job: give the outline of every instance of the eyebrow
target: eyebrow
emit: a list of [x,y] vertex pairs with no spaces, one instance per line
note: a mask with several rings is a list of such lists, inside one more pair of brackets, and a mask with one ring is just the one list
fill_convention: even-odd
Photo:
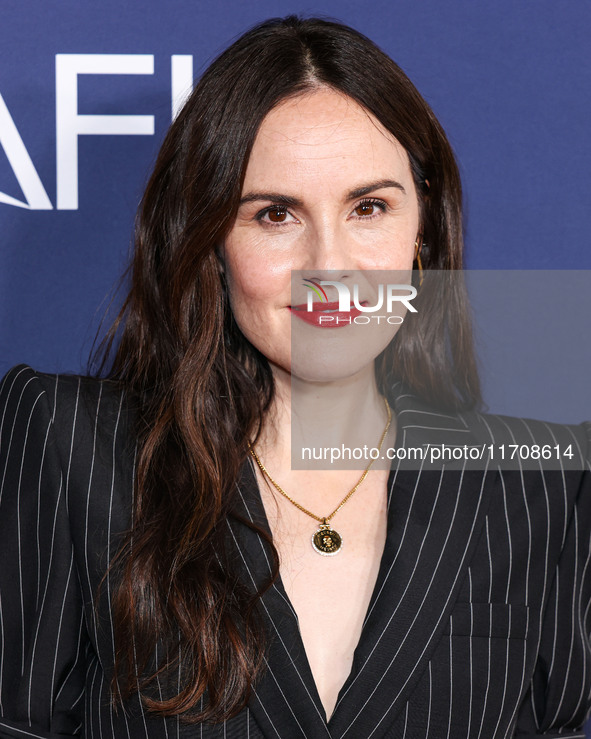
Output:
[[[251,192],[243,196],[240,201],[240,205],[251,202],[260,201],[268,201],[288,206],[295,206],[299,207],[303,205],[301,199],[291,196],[283,194],[270,192],[265,193],[259,192]],[[376,190],[387,188],[396,188],[406,195],[406,191],[402,184],[395,180],[388,179],[384,179],[364,185],[349,191],[346,196],[346,200],[351,200],[368,194]]]
[[405,195],[406,191],[402,184],[395,180],[385,179],[365,185],[350,191],[348,194],[347,199],[351,200],[365,195],[376,190],[387,188],[395,188],[400,190]]

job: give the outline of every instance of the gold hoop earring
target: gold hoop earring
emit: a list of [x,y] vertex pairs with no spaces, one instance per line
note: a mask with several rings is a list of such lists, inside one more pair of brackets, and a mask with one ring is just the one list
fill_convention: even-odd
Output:
[[[424,278],[423,269],[420,253],[423,245],[422,239],[420,236],[415,242],[415,256],[414,258],[417,263],[419,274],[419,287],[421,287],[423,283]],[[419,245],[419,238],[421,238],[421,242]]]

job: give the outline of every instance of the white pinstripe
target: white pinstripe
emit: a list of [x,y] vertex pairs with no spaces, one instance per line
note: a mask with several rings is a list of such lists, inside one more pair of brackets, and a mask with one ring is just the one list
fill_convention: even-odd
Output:
[[403,739],[405,739],[406,738],[406,734],[408,722],[409,705],[408,701],[406,704],[405,717],[404,730]]
[[[439,496],[441,488],[442,476],[440,478],[437,493],[427,528],[423,536],[413,570],[399,601],[391,615],[390,618],[366,659],[359,669],[354,679],[347,689],[343,694],[342,699],[346,698],[345,697],[368,664],[371,657],[377,648],[387,628],[394,618],[412,582],[413,575],[415,574],[424,546],[428,536]],[[399,646],[399,650],[408,636],[408,632]],[[396,554],[400,552],[402,546],[402,542]],[[388,574],[390,574],[392,567],[391,567]],[[377,605],[377,598],[375,602]],[[398,650],[395,656],[398,654]]]
[[448,718],[448,725],[446,739],[449,739],[452,723],[453,701],[453,652],[452,648],[453,626],[453,618],[451,615],[450,618],[449,650],[449,661],[450,683],[449,713]]
[[[575,620],[575,609],[576,589],[573,589],[572,599],[571,620],[570,641],[568,662],[566,672],[567,676],[569,674],[574,643],[575,629],[574,618]],[[577,571],[578,557],[578,530],[577,511],[575,507],[574,514],[575,536],[575,565],[574,570]],[[560,702],[551,723],[555,722],[560,712],[564,698],[568,680],[564,681]]]
[[[507,684],[508,673],[509,657],[510,639],[506,639],[505,667],[504,682],[503,693],[500,710],[498,714],[497,722],[493,733],[493,737],[497,735],[497,730],[498,730],[503,713],[504,704],[505,704]],[[509,605],[509,635],[511,632],[511,605]]]
[[[534,488],[529,485],[529,481],[525,479],[523,468],[520,464],[519,475],[521,482],[521,490],[522,502],[515,501],[519,507],[519,516],[523,512],[524,518],[527,518],[528,537],[527,542],[517,536],[512,524],[510,505],[513,505],[513,499],[509,497],[508,491],[517,490],[518,484],[512,487],[502,472],[500,476],[503,498],[499,500],[499,516],[493,519],[490,515],[486,515],[485,537],[481,554],[484,554],[484,566],[488,565],[489,576],[488,581],[488,590],[491,597],[497,594],[499,600],[503,600],[509,608],[509,626],[513,620],[512,610],[512,597],[514,586],[519,593],[521,585],[521,572],[524,572],[524,576],[526,591],[526,604],[530,606],[530,599],[534,597],[534,592],[536,600],[535,609],[540,608],[538,600],[540,591],[542,591],[542,602],[545,606],[543,613],[547,615],[547,621],[549,628],[544,631],[544,648],[546,652],[551,651],[550,670],[553,680],[560,680],[561,692],[558,703],[552,703],[552,715],[542,716],[537,716],[537,709],[533,702],[533,693],[529,693],[532,703],[531,714],[536,722],[540,725],[540,720],[544,719],[544,725],[548,725],[551,718],[553,723],[560,721],[560,725],[548,730],[568,737],[583,736],[583,734],[567,729],[569,722],[564,714],[566,708],[571,722],[581,715],[579,710],[584,708],[583,699],[588,700],[585,682],[589,673],[588,657],[582,658],[579,651],[583,648],[582,643],[585,642],[586,648],[589,650],[588,635],[585,631],[591,606],[589,599],[589,581],[591,573],[591,554],[587,540],[588,534],[579,520],[579,511],[577,507],[573,508],[571,503],[569,508],[568,498],[570,480],[567,482],[565,468],[561,465],[561,473],[563,490],[559,491],[554,489],[548,490],[546,477],[541,474],[539,484]],[[23,456],[20,460],[20,470],[15,464],[16,447],[13,455],[13,443],[12,438],[14,431],[14,423],[11,430],[11,418],[7,415],[6,406],[1,408],[0,430],[4,429],[4,434],[0,433],[0,451],[8,458],[8,449],[12,457],[12,482],[16,479],[26,480],[32,487],[36,486],[37,499],[27,498],[33,503],[27,510],[27,514],[31,516],[31,521],[36,524],[36,528],[29,528],[30,539],[32,550],[29,560],[32,564],[30,573],[31,579],[27,584],[26,594],[30,604],[35,604],[37,612],[36,616],[37,620],[32,629],[31,651],[27,658],[25,665],[30,678],[31,685],[37,671],[39,658],[37,654],[39,647],[38,642],[41,632],[40,620],[42,615],[49,607],[49,594],[46,581],[45,588],[41,585],[41,575],[45,568],[45,563],[43,547],[47,546],[47,555],[50,560],[46,570],[50,573],[56,568],[51,559],[54,553],[54,542],[56,534],[56,519],[58,507],[63,508],[64,501],[69,506],[69,498],[70,494],[74,495],[74,486],[72,482],[70,473],[77,449],[74,437],[78,435],[79,430],[78,423],[82,426],[82,414],[79,415],[78,401],[81,393],[79,381],[76,393],[76,404],[69,445],[70,449],[70,454],[67,460],[67,467],[63,464],[64,472],[67,468],[67,474],[60,490],[56,492],[57,502],[53,501],[49,512],[53,519],[53,533],[48,537],[41,537],[40,532],[44,533],[41,524],[41,513],[46,517],[48,512],[39,507],[39,497],[41,493],[41,488],[49,482],[44,476],[46,474],[43,470],[46,463],[46,451],[51,443],[49,426],[40,429],[36,427],[37,439],[39,439],[39,449],[34,453],[40,453],[40,457],[32,458],[33,452],[27,451],[27,461]],[[507,642],[505,648],[504,669],[500,669],[495,674],[495,687],[499,685],[499,680],[504,673],[504,680],[502,698],[499,692],[489,691],[488,686],[491,686],[491,654],[489,641],[488,672],[488,679],[483,716],[487,714],[490,719],[497,721],[497,726],[494,732],[495,735],[499,734],[502,726],[502,731],[507,738],[514,725],[521,726],[521,722],[517,724],[517,711],[522,708],[521,699],[516,704],[511,697],[511,704],[508,703],[509,697],[517,686],[510,680],[509,667],[509,657],[513,660],[512,667],[518,669],[517,660],[522,661],[519,657],[519,653]],[[97,658],[89,654],[88,692],[86,696],[87,700],[87,720],[80,728],[85,729],[96,736],[103,736],[103,731],[108,724],[103,725],[100,717],[106,718],[107,714],[99,713],[103,710],[100,705],[107,687],[105,674],[102,670],[102,665]],[[58,592],[51,593],[52,599],[52,606],[57,615],[54,633],[57,633],[56,648],[53,658],[53,672],[52,683],[56,682],[57,677],[56,669],[58,656],[58,648],[62,649],[61,645],[66,643],[62,632],[65,621],[67,599],[66,594],[70,585],[73,587],[76,571],[73,566],[73,559],[69,558],[70,570],[65,569]],[[28,392],[34,388],[30,386],[32,379],[25,379],[19,382],[15,377],[23,377],[24,369],[12,374],[10,383],[4,380],[0,383],[0,392],[10,390],[10,401],[13,407],[19,405],[25,391],[22,386],[28,387],[27,394],[29,404],[23,417],[26,422],[25,446],[32,446],[32,440],[27,444],[29,437],[29,424],[32,429],[37,417],[37,410],[41,405],[31,407],[31,403],[38,403],[40,394],[35,401],[36,387],[34,393]],[[453,683],[453,678],[456,673],[457,665],[452,664],[455,654],[453,650],[451,635],[456,631],[455,624],[450,617],[450,656],[449,673],[451,677],[451,691],[450,695],[448,733],[451,739],[456,739],[453,728],[455,720],[460,716],[459,709],[460,705],[459,694],[456,687]],[[84,630],[83,614],[81,614],[79,623],[77,648],[74,662],[69,667],[68,673],[65,678],[60,677],[59,687],[56,683],[54,687],[57,691],[56,698],[63,693],[64,688],[67,684],[70,677],[76,669],[84,655],[80,652],[87,636]],[[111,520],[115,490],[115,477],[116,447],[119,425],[119,415],[116,424],[111,453],[111,461],[112,467],[109,473],[111,477],[110,494],[108,506],[108,535],[107,540],[108,552],[110,556]],[[425,717],[426,723],[426,734],[431,734],[439,724],[434,722],[432,698],[433,683],[432,664],[429,660],[428,667],[428,675],[424,676],[423,686],[427,689],[427,679],[429,700],[428,713]],[[80,531],[77,535],[82,535],[85,542],[85,567],[86,571],[83,585],[86,589],[90,583],[90,568],[88,544],[89,540],[89,500],[87,495],[86,505],[86,522],[85,531]],[[415,704],[411,705],[411,701],[406,701],[406,706],[404,716],[400,715],[400,723],[396,724],[401,731],[404,723],[404,734],[413,733],[413,738],[418,730],[418,723],[409,723],[412,711],[417,709]],[[468,568],[466,587],[469,593],[470,603],[473,595],[478,599],[479,593],[484,586],[484,593],[480,593],[486,598],[486,568],[484,572],[484,580],[477,580],[474,588],[472,568]],[[550,560],[551,550],[555,556],[556,546],[552,543],[559,544],[562,537],[562,548],[564,549],[568,537],[568,549],[563,552],[563,560],[570,567],[575,566],[574,591],[571,591],[571,574],[569,569],[562,570],[563,563],[562,558],[558,566],[555,559]],[[277,667],[273,664],[268,667],[286,707],[290,709],[290,695],[283,690],[285,683],[278,680]],[[6,601],[0,599],[0,649],[4,648],[6,642],[4,614],[5,616]],[[17,498],[19,502],[18,511],[19,515],[18,526],[19,546],[25,547],[25,523],[20,521],[21,516],[20,497],[20,483]],[[56,407],[59,400],[58,382],[57,378],[53,390],[53,408],[49,402],[51,413],[51,424],[56,417]],[[468,733],[470,733],[473,721],[473,702],[475,697],[472,693],[472,684],[470,680],[470,698],[468,707]],[[27,475],[23,476],[26,466],[39,463],[39,458],[41,462],[36,483],[31,481],[30,467],[27,471]],[[277,725],[273,721],[275,711],[269,710],[269,706],[261,706],[262,711],[266,713],[270,724],[273,728],[275,735],[279,736]],[[384,712],[381,720],[369,735],[373,736],[378,731],[378,727],[385,721],[395,701],[388,706],[379,707]],[[3,668],[0,668],[0,710],[3,714],[8,706],[2,704],[2,687],[7,678]],[[372,609],[381,608],[380,598],[383,594],[384,583],[382,582],[376,592]],[[244,714],[246,725],[238,724],[240,732],[244,726],[245,736],[250,732],[250,714],[247,707]],[[507,556],[508,566],[504,571],[494,567],[497,553],[502,561]],[[293,613],[293,609],[279,588],[275,586],[272,592],[274,597],[280,596]],[[0,502],[2,494],[6,492],[4,485],[8,468],[6,465],[0,472],[2,476],[2,483],[0,487]],[[524,690],[524,686],[530,679],[522,668],[521,682],[519,693],[522,697]],[[24,617],[23,609],[26,602],[23,596],[22,579],[19,583],[21,595],[21,610],[20,614],[21,624]],[[523,428],[530,434],[531,438],[536,438],[532,425],[522,421]],[[375,665],[375,661],[368,659],[364,661],[363,668],[370,671]],[[95,462],[95,452],[93,452],[91,472],[88,487],[89,492],[94,479],[92,472]],[[567,617],[567,603],[564,603],[564,598],[567,592],[566,587],[568,590],[571,606],[569,617]],[[24,646],[21,644],[21,653],[16,647],[14,652],[21,661],[25,660],[24,653]],[[308,683],[309,678],[303,679],[292,660],[293,667],[298,678],[304,683],[304,688]],[[261,542],[259,542],[262,554],[265,558],[268,569],[270,565],[266,550]],[[472,633],[474,626],[474,614],[472,606],[470,606],[470,632]],[[163,735],[169,736],[168,728],[173,725],[165,722],[161,726]],[[146,737],[152,732],[147,730],[147,721],[142,707],[143,724]],[[473,661],[472,644],[470,641],[470,676],[474,668]],[[403,527],[404,532],[402,539],[406,541],[408,520],[407,516]],[[580,451],[577,438],[569,428],[569,432],[576,447]],[[417,425],[409,428],[422,428],[431,431],[436,430],[436,427],[421,426]],[[565,515],[560,515],[560,491],[563,497],[563,508]],[[544,558],[543,567],[543,583],[540,582],[540,563]],[[546,605],[545,597],[552,582],[554,588],[550,590],[551,595]],[[535,564],[537,568],[534,582],[533,576],[534,568],[532,568],[534,552],[536,557]],[[388,501],[392,499],[394,485],[390,485],[388,493]],[[23,734],[29,736],[42,736],[28,731],[24,726]],[[381,642],[384,632],[378,636],[378,641],[373,646],[372,652]],[[83,690],[77,695],[76,704],[80,702],[85,694]],[[95,420],[95,430],[93,443],[98,445],[97,436],[97,425]],[[413,508],[415,501],[416,487],[413,492],[410,507]],[[261,703],[258,694],[254,700],[257,710]],[[97,624],[96,619],[93,623],[94,627],[95,641],[97,640]],[[505,424],[507,431],[511,431],[512,427],[501,419],[499,423]],[[289,654],[284,643],[283,648],[288,658],[284,664],[289,664]],[[117,731],[113,724],[113,715],[111,711],[111,732]],[[534,509],[532,506],[538,493],[540,500]],[[545,526],[546,530],[541,540],[538,532]],[[511,717],[508,724],[504,712],[511,712]],[[526,567],[522,568],[520,558],[526,558]],[[273,624],[273,614],[267,610],[267,615]],[[246,561],[248,574],[252,580],[253,575]],[[554,438],[552,427],[548,426],[548,433]],[[412,628],[412,623],[404,639],[408,639]],[[34,699],[31,691],[28,697],[29,704]],[[523,664],[525,667],[526,652],[524,648],[523,655]],[[122,408],[122,398],[119,398],[119,413]],[[530,509],[535,511],[535,520],[530,515]],[[199,734],[204,735],[204,728],[201,724]],[[551,499],[549,495],[550,492],[559,494]],[[224,725],[223,732],[229,731],[229,725]],[[5,724],[13,733],[15,729],[9,724]],[[529,612],[527,612],[527,627],[529,630]],[[497,700],[502,705],[497,713]],[[177,736],[180,736],[179,725],[177,720]],[[443,417],[438,414],[425,414],[435,417]],[[535,532],[531,526],[534,520],[536,524]],[[10,494],[14,496],[16,486],[14,486]],[[519,551],[519,558],[515,559],[515,551]],[[21,578],[25,578],[25,573],[21,568]],[[131,738],[130,730],[127,724],[127,734]],[[566,513],[572,511],[570,521]],[[437,576],[438,570],[436,566],[433,576]],[[352,733],[354,729],[350,726],[346,729]],[[573,540],[577,551],[572,551]],[[431,527],[431,517],[426,527]],[[399,543],[396,557],[399,553],[401,545]],[[391,567],[386,575],[391,577]],[[19,435],[19,445],[22,441],[23,437]],[[311,693],[307,694],[313,704]],[[54,451],[59,457],[59,448]],[[544,502],[540,499],[543,490]],[[27,610],[27,620],[29,614],[33,610]],[[444,720],[444,716],[439,716],[438,720]],[[508,538],[505,544],[505,530]],[[4,724],[0,718],[0,728]],[[485,731],[481,722],[481,732]],[[67,391],[73,387],[70,383]],[[33,468],[33,477],[37,469]],[[562,651],[558,652],[559,643]],[[386,679],[386,672],[381,679]],[[62,428],[62,439],[65,439]],[[16,399],[19,399],[19,404],[15,403]],[[108,588],[109,596],[109,606],[110,604],[110,593]],[[552,614],[554,618],[554,624],[552,624]],[[443,546],[446,547],[447,537]],[[96,576],[93,568],[91,573]],[[135,463],[132,468],[135,473]],[[18,609],[15,615],[18,619]],[[25,702],[28,696],[25,692]],[[73,652],[74,645],[70,644]],[[108,482],[105,486],[105,493],[107,488]],[[512,646],[518,642],[511,642]],[[511,694],[509,688],[512,683]],[[567,640],[570,635],[570,644]],[[538,639],[538,648],[541,643]],[[456,508],[459,501],[456,500]],[[479,571],[479,577],[483,573]],[[502,666],[503,661],[499,660]],[[43,433],[45,439],[43,443]],[[79,481],[75,481],[77,486]],[[540,629],[540,639],[542,632]],[[63,446],[66,447],[67,441]],[[24,497],[24,488],[22,493]],[[93,496],[95,491],[93,488]],[[553,628],[553,632],[549,630]],[[570,630],[570,634],[566,633]],[[562,714],[562,718],[558,718]]]
[[[96,447],[97,431],[103,387],[101,383],[94,423],[94,428],[92,444],[92,457],[90,463],[90,467],[86,499],[85,523],[84,538],[84,557],[87,581],[91,583],[90,568],[88,554],[89,515],[90,507],[90,497],[92,489],[92,484],[96,455]],[[96,616],[93,610],[89,630],[91,626],[94,632],[95,645],[98,645],[98,626]]]
[[[5,645],[4,622],[2,606],[2,596],[0,592],[0,654],[5,654]],[[2,700],[3,674],[2,665],[0,661],[0,713],[4,715],[4,710]]]
[[72,460],[73,454],[75,434],[79,403],[80,389],[80,380],[78,380],[74,413],[71,435],[71,440],[68,463],[66,475],[66,487],[65,489],[66,493],[65,497],[67,510],[69,515],[69,486]]
[[493,574],[492,559],[490,543],[489,528],[489,520],[487,515],[485,518],[485,527],[487,544],[487,548],[489,567],[489,583],[488,602],[492,602],[492,580]]
[[[473,685],[473,652],[472,643],[474,615],[473,612],[473,604],[471,600],[471,578],[470,576],[470,628],[469,651],[469,661],[470,665],[469,672],[470,677],[469,684],[468,721],[467,736],[470,736],[470,732],[472,720]],[[471,574],[469,569],[469,575],[471,576]]]
[[[100,692],[99,695],[99,699],[98,702],[94,695],[94,688],[97,675],[100,664],[99,663],[98,656],[94,662],[94,673],[90,687],[89,721],[90,735],[91,739],[95,738],[94,737],[94,721],[92,720],[93,706],[100,706]],[[100,724],[100,714],[98,718]]]
[[555,616],[554,623],[555,625],[553,637],[553,642],[552,657],[548,671],[548,679],[552,678],[556,653],[556,645],[558,634],[558,607],[560,587],[560,579],[559,568],[557,564],[555,575],[556,590],[555,603]]
[[[25,670],[25,622],[24,601],[23,584],[22,561],[22,552],[21,535],[22,517],[20,514],[21,492],[22,475],[25,456],[23,453],[19,474],[19,480],[17,492],[17,517],[19,524],[17,528],[18,557],[19,569],[19,587],[21,611],[22,636],[22,650],[21,675]],[[24,449],[26,449],[28,438],[31,417],[41,396],[41,393],[36,399],[29,415],[25,437],[24,445]]]
[[[482,711],[481,720],[479,729],[478,738],[479,739],[482,733],[488,700],[490,681],[491,653],[491,639],[488,642],[488,650],[487,673],[487,683],[485,692],[484,705]],[[490,606],[490,624],[492,630],[492,603]]]
[[[14,429],[16,422],[19,407],[20,407],[20,399],[18,408],[14,418],[8,445],[7,458],[12,444]],[[2,415],[2,419],[0,423],[0,443],[2,438],[2,433],[6,414],[8,407],[8,402],[7,402]],[[1,505],[7,469],[7,467],[3,471],[2,481],[0,485],[0,503]],[[9,394],[9,398],[13,388],[18,378],[25,370],[23,369],[14,377]],[[22,396],[28,384],[34,380],[30,379],[25,385],[22,390],[20,398],[22,398]]]
[[[368,619],[379,601],[380,596],[384,588],[387,584],[393,569],[397,563],[399,555],[403,547],[404,539],[405,541],[408,526],[412,516],[414,502],[419,485],[421,471],[423,466],[423,461],[421,465],[414,488],[406,518],[400,543],[385,577],[383,582],[379,587],[373,605],[370,606],[364,620],[363,627],[364,627]],[[399,466],[398,464],[393,483],[391,487],[391,491],[394,489],[396,476],[398,472]],[[343,694],[342,698],[346,697]]]
[[11,726],[5,723],[0,719],[0,728],[4,727],[5,728],[11,731],[17,731],[25,736],[34,737],[37,739],[46,739],[46,734],[40,734],[25,730],[18,727]]
[[[560,464],[563,486],[563,495],[565,510],[563,533],[563,538],[562,540],[564,546],[567,530],[567,512],[568,508],[567,497],[567,491],[564,467],[560,456],[558,460]],[[547,429],[555,444],[557,443],[556,437],[551,428],[548,424],[545,424],[545,428]],[[528,427],[532,441],[534,440],[534,436],[530,428]],[[539,468],[542,468],[541,463]],[[544,481],[544,487],[545,485],[545,479]]]
[[[107,532],[107,562],[111,562],[111,537],[112,511],[114,494],[115,480],[116,457],[115,453],[117,437],[123,404],[124,397],[122,393],[120,400],[113,435],[112,456],[111,460],[112,468],[111,485],[109,499],[109,510]],[[110,569],[107,569],[106,576],[106,589],[108,605],[109,622],[111,633],[113,661],[115,660],[115,653],[114,630],[112,608],[110,580]],[[125,712],[123,712],[123,716],[126,727],[128,738],[131,739],[128,720]],[[110,711],[111,715],[111,724],[113,728],[113,707],[111,703]]]
[[43,446],[39,470],[37,494],[37,520],[36,533],[37,555],[37,588],[35,609],[38,609],[39,605],[40,590],[41,584],[41,562],[40,539],[40,517],[41,495],[41,482],[49,433],[52,424],[48,424]]
[[507,584],[505,596],[505,603],[508,603],[510,589],[513,560],[512,539],[507,507],[507,493],[504,478],[501,474],[500,477],[503,495],[503,503],[507,533],[509,556],[509,566],[507,574]]
[[[320,712],[315,702],[309,692],[305,682],[296,666],[286,645],[263,599],[262,598],[261,602],[267,615],[274,627],[277,635],[284,649],[289,662],[294,669],[311,702],[315,709],[318,716],[325,722],[325,717]],[[305,733],[300,723],[282,689],[280,684],[266,658],[265,659],[267,668],[293,717],[305,738]],[[231,524],[228,520],[228,526],[241,557],[252,583],[256,588],[256,581],[240,547],[239,546]],[[271,718],[262,703],[259,698],[259,703],[263,708],[276,732],[277,736],[280,736]],[[330,735],[327,726],[326,732],[329,737]],[[252,517],[249,510],[249,515],[252,522]]]
[[[56,701],[58,699],[64,687],[77,666],[80,658],[80,651],[82,640],[82,634],[85,632],[84,615],[81,610],[80,619],[80,624],[78,632],[78,639],[75,659],[69,671],[64,679],[60,688],[56,694],[55,699]],[[79,701],[83,694],[81,693],[78,699]],[[75,703],[73,705],[74,708]]]
[[[375,729],[370,736],[374,733],[385,718],[392,705],[396,702],[402,691],[415,672],[413,670],[408,676],[404,684],[397,695],[392,702],[389,708],[385,711],[381,720],[377,723]],[[419,657],[419,661],[423,655],[440,623],[451,596],[452,588],[444,605],[437,624]],[[435,572],[437,571],[453,526],[453,522],[457,511],[458,499],[456,499],[456,503],[449,531],[447,533],[445,541],[443,545],[442,551],[435,567]],[[424,597],[414,618],[411,627],[416,619],[422,607],[435,577],[434,572]],[[367,699],[358,713],[357,716],[369,701],[371,697],[379,685],[382,681],[384,676],[382,676],[371,694]],[[465,551],[453,583],[454,587],[462,567],[463,562],[466,556],[466,552]],[[397,655],[399,650],[397,652],[392,659],[386,669],[386,673],[388,671]],[[476,517],[475,515],[472,525],[471,534],[474,528]],[[479,499],[478,510],[479,510],[482,498],[480,495]],[[348,727],[342,735],[343,737],[347,732],[352,724]],[[402,643],[407,639],[409,631],[407,633]],[[461,480],[460,482],[460,489],[461,487]]]
[[[72,550],[70,562],[70,566],[62,600],[62,604],[60,610],[60,615],[54,659],[52,672],[50,698],[51,702],[50,709],[50,718],[53,713],[53,697],[55,685],[55,679],[58,653],[59,651],[60,637],[62,628],[64,612],[66,605],[66,597],[68,590],[74,567],[74,555]],[[29,690],[29,710],[30,710],[32,675],[31,674]],[[32,658],[31,663],[31,673],[33,672],[33,666],[34,662]],[[38,628],[40,623],[40,617],[38,623]],[[36,638],[35,640],[35,647],[36,645]]]
[[[518,709],[524,694],[524,688],[526,673],[525,666],[526,668],[526,656],[527,654],[526,645],[524,642],[523,649],[523,654],[522,677],[519,691],[520,699],[518,703],[517,701],[507,726],[507,730],[504,737],[509,737],[509,732],[512,731],[512,724],[517,714]],[[529,629],[529,617],[530,613],[528,608],[527,612],[526,629],[526,635]]]
[[[579,610],[578,626],[581,640],[589,644],[590,638],[585,631],[584,625],[591,602],[590,601],[582,617]],[[573,721],[584,699],[584,687],[587,668],[587,662],[583,662],[583,678],[581,682],[582,687],[581,688],[579,700],[576,707],[570,717],[569,722]],[[590,534],[588,544],[588,555],[582,572],[580,590],[582,590],[585,582],[585,578],[591,559],[591,532]]]
[[[517,458],[521,480],[521,486],[528,526],[528,552],[527,565],[525,575],[526,580],[525,589],[525,604],[529,606],[529,574],[531,570],[531,556],[532,536],[530,515],[525,492],[526,488],[523,473],[523,468],[520,457]],[[512,442],[515,443],[515,437],[513,433],[509,428],[505,420],[500,417],[498,417],[509,432]]]
[[[425,739],[428,739],[430,727],[431,718],[432,698],[432,665],[430,660],[428,664],[429,684],[429,703],[427,717],[427,721],[426,734]],[[407,709],[408,707],[408,701],[407,703]]]
[[[545,597],[548,581],[548,565],[551,521],[550,514],[550,506],[547,487],[545,478],[542,474],[542,479],[544,490],[546,510],[546,545],[544,563],[544,580],[542,594],[542,602],[545,602]],[[503,472],[499,469],[501,483],[503,490],[506,523],[508,532],[510,549],[510,565],[507,584],[507,595],[509,590],[512,560],[510,525],[508,520],[506,504],[506,487]],[[533,717],[537,728],[540,729],[540,722],[534,700],[533,680],[532,679],[530,697]],[[529,558],[531,551],[531,525],[529,515],[529,508],[524,494],[524,499],[525,505],[528,515],[529,538],[528,557],[528,573],[529,571]],[[494,442],[494,436],[487,420],[483,417],[484,423],[489,433],[490,440]],[[540,643],[542,636],[542,629],[539,630],[536,651],[538,653]],[[534,436],[529,425],[523,422],[533,440]],[[516,706],[514,714],[518,711]],[[564,469],[563,471],[563,483],[564,481]]]

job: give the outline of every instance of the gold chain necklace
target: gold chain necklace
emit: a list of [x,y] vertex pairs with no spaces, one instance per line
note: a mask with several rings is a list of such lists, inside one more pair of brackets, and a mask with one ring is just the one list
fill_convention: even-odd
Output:
[[[311,537],[312,546],[317,553],[326,556],[336,555],[341,549],[343,540],[340,534],[330,526],[329,521],[347,502],[365,480],[374,461],[372,458],[358,481],[333,511],[328,516],[320,517],[310,511],[289,496],[271,476],[254,450],[249,444],[250,453],[263,473],[279,493],[289,500],[297,508],[319,522],[319,528]],[[384,398],[387,414],[387,422],[380,439],[378,447],[378,452],[380,451],[391,424],[392,413],[386,397]]]

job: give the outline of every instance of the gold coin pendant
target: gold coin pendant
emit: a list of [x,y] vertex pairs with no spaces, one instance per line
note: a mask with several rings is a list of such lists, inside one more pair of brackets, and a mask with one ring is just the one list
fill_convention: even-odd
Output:
[[311,539],[314,550],[321,555],[326,556],[332,556],[338,553],[341,549],[343,542],[342,538],[339,533],[332,529],[328,523],[321,523],[318,530],[314,534]]

